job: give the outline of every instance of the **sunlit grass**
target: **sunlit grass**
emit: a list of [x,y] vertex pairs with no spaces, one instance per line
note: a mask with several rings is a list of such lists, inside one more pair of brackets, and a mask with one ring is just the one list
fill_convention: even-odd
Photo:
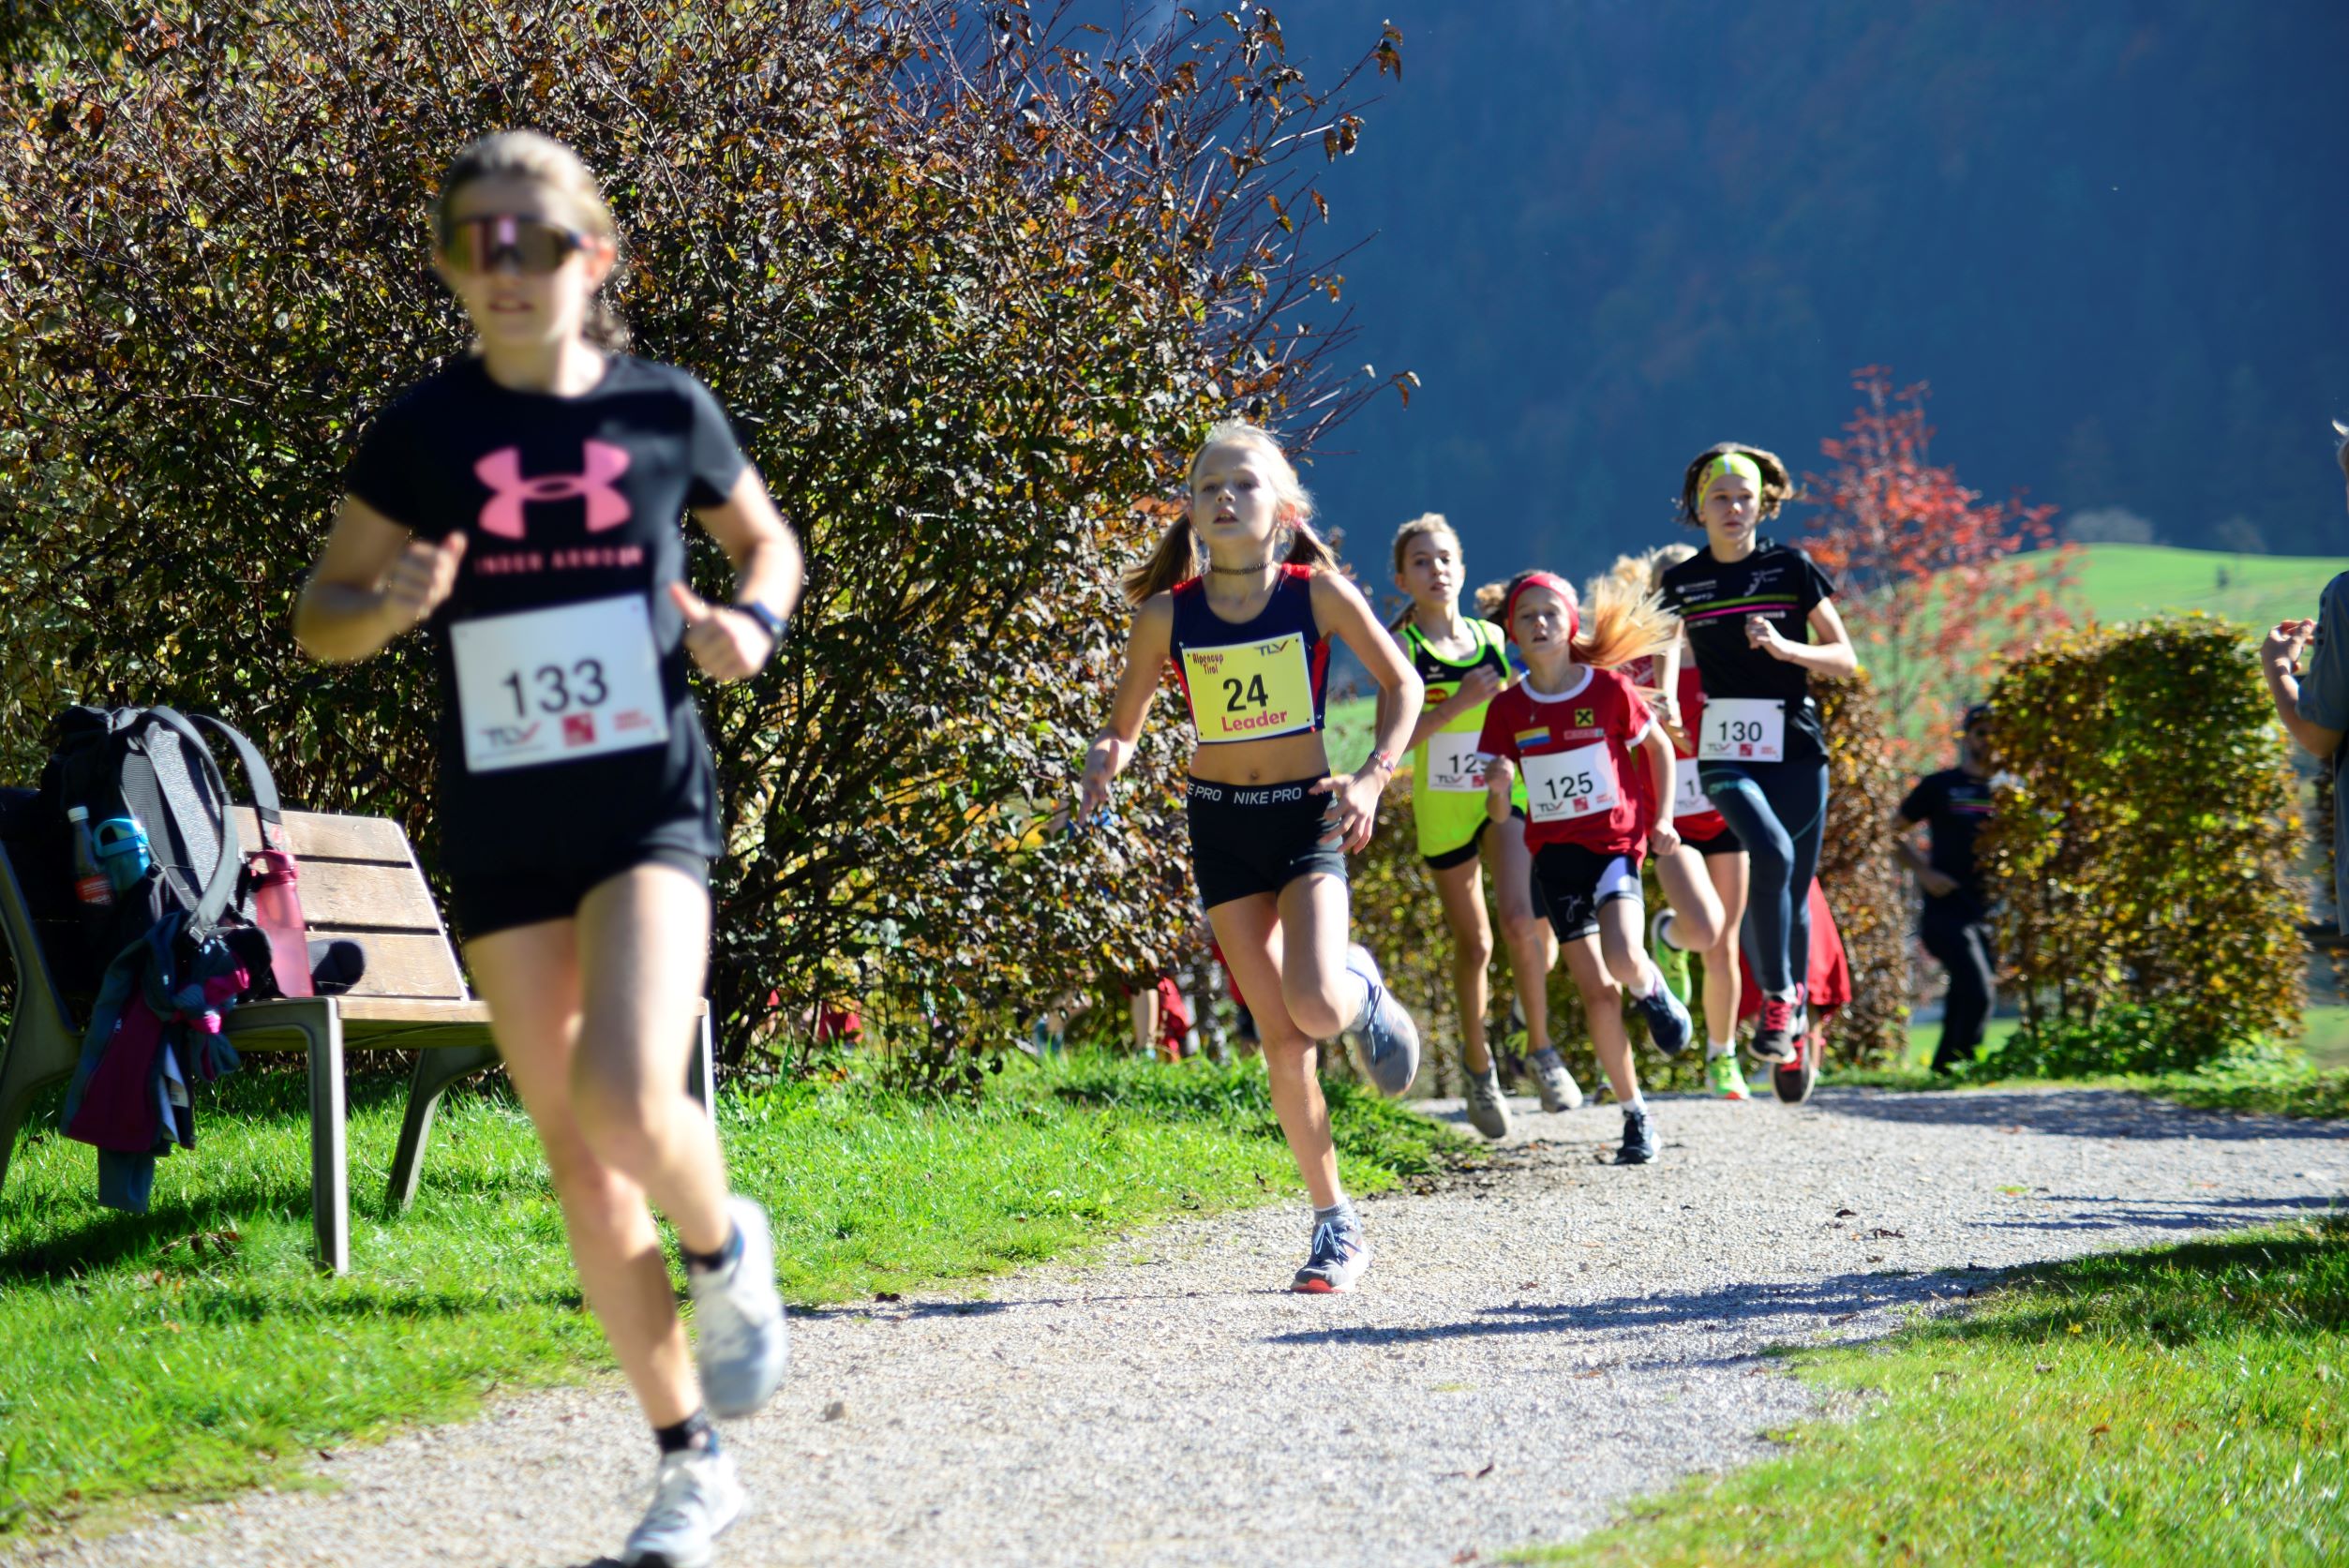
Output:
[[1878,1345],[1799,1351],[1793,1365],[1816,1384],[1865,1397],[1854,1420],[1810,1423],[1789,1435],[1786,1456],[1634,1507],[1626,1523],[1572,1546],[1520,1549],[1502,1561],[1596,1564],[1938,1563],[2317,1564],[2338,1562],[2349,1535],[2348,1452],[2349,1224],[2336,1218],[2180,1247],[2093,1257],[2040,1268],[1999,1289],[1964,1317],[1915,1324]]
[[[472,1411],[487,1390],[575,1379],[610,1365],[593,1322],[582,1312],[559,1215],[530,1124],[504,1095],[457,1093],[438,1120],[416,1207],[388,1222],[377,1210],[402,1106],[402,1081],[363,1077],[351,1090],[352,1275],[324,1278],[309,1262],[307,1090],[299,1074],[232,1077],[203,1114],[198,1149],[162,1162],[151,1216],[121,1217],[96,1205],[93,1152],[41,1129],[23,1139],[0,1200],[0,1534],[72,1521],[164,1495],[193,1499],[282,1476],[309,1450]],[[1259,1071],[1077,1058],[1041,1069],[1018,1064],[981,1106],[952,1106],[890,1096],[864,1083],[725,1094],[720,1113],[737,1187],[770,1206],[786,1295],[804,1306],[967,1279],[1084,1248],[1142,1220],[1294,1194],[1299,1189]],[[1372,1191],[1440,1161],[1459,1142],[1448,1129],[1333,1083],[1334,1117],[1353,1188]]]

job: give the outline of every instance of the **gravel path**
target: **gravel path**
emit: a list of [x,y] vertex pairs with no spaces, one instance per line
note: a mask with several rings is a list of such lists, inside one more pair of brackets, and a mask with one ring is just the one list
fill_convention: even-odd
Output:
[[[1913,1305],[1962,1298],[1985,1270],[2325,1210],[2349,1176],[2349,1127],[2192,1113],[2116,1093],[2072,1091],[1916,1096],[1824,1089],[1811,1107],[1659,1100],[1664,1158],[1646,1170],[1603,1166],[1620,1124],[1608,1107],[1548,1117],[1517,1101],[1518,1128],[1493,1169],[1363,1204],[1379,1260],[1358,1295],[1303,1299],[1280,1292],[1306,1245],[1301,1213],[1291,1205],[1147,1230],[1115,1241],[1095,1266],[1041,1268],[994,1284],[986,1300],[932,1298],[834,1308],[797,1320],[794,1375],[770,1412],[728,1432],[756,1498],[722,1557],[736,1564],[1444,1563],[1592,1530],[1623,1500],[1762,1454],[1761,1433],[1814,1411],[1814,1395],[1757,1355],[1772,1344],[1882,1335]],[[623,1393],[609,1383],[505,1400],[485,1419],[339,1454],[321,1466],[339,1492],[258,1494],[101,1541],[25,1547],[16,1561],[80,1564],[475,1563],[568,1568],[617,1547],[647,1495],[651,1448]]]

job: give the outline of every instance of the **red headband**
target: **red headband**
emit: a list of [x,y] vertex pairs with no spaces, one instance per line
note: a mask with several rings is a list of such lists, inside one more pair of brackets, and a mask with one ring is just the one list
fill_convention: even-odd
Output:
[[1567,624],[1567,641],[1572,643],[1578,634],[1578,617],[1576,591],[1568,582],[1547,571],[1535,571],[1528,574],[1511,589],[1504,605],[1504,628],[1512,641],[1516,640],[1514,622],[1515,610],[1519,598],[1529,588],[1543,587],[1556,593],[1565,605]]

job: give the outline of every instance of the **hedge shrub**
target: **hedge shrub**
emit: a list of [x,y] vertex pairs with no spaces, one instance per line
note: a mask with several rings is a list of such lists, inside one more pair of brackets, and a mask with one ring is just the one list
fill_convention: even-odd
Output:
[[2028,1030],[2049,1036],[2043,1053],[2071,1060],[2094,1042],[2118,1038],[2095,1027],[2107,1006],[2129,1004],[2134,1053],[2174,1067],[2211,1058],[2260,1036],[2297,1032],[2301,1004],[2303,893],[2293,868],[2301,830],[2294,782],[2251,647],[2230,624],[2200,614],[2070,634],[2011,663],[1993,689],[2000,769],[1997,812],[1977,847],[2000,911],[2000,947],[2020,982]]
[[[701,694],[726,808],[712,989],[730,1058],[820,997],[893,995],[872,1015],[927,1035],[1001,1037],[1022,1003],[1157,963],[1189,908],[1175,822],[1176,725],[1155,724],[1113,831],[1066,842],[1039,831],[1102,712],[1125,620],[1115,573],[1157,530],[1134,503],[1164,490],[1204,425],[1234,410],[1277,424],[1304,447],[1369,389],[1323,368],[1343,339],[1299,313],[1337,294],[1304,248],[1324,219],[1312,167],[1353,147],[1360,120],[1286,61],[1267,14],[1214,15],[1129,43],[1032,17],[1028,6],[734,0],[673,6],[444,5],[436,0],[269,0],[216,9],[174,0],[127,10],[101,1],[8,75],[11,152],[0,164],[0,755],[15,779],[37,769],[40,724],[67,700],[169,702],[225,712],[265,743],[290,802],[402,817],[432,864],[435,756],[426,649],[414,637],[356,669],[304,664],[286,628],[359,430],[392,392],[466,349],[461,319],[427,271],[427,203],[447,159],[478,134],[527,123],[573,142],[606,181],[629,252],[619,299],[643,353],[683,364],[713,386],[810,551],[810,590],[789,645],[758,680]],[[725,591],[725,561],[697,535],[696,586]],[[75,39],[112,34],[119,48],[74,55]]]

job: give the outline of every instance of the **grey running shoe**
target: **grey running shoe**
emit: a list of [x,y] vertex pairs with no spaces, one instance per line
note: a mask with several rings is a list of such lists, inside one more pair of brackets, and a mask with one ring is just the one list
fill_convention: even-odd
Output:
[[1391,1098],[1405,1093],[1415,1076],[1421,1050],[1414,1022],[1384,986],[1382,975],[1372,955],[1359,944],[1349,946],[1347,969],[1364,979],[1368,990],[1364,1017],[1339,1037],[1366,1078],[1383,1095]]
[[1614,1162],[1620,1165],[1648,1163],[1655,1158],[1657,1148],[1649,1115],[1645,1111],[1626,1108],[1623,1114],[1623,1137]]
[[1497,1064],[1489,1064],[1484,1074],[1467,1073],[1465,1092],[1465,1109],[1470,1124],[1489,1140],[1497,1141],[1506,1136],[1509,1129],[1509,1117],[1500,1086]]
[[1342,1219],[1320,1221],[1314,1229],[1310,1256],[1293,1280],[1293,1292],[1302,1293],[1333,1293],[1352,1291],[1372,1261],[1372,1252],[1357,1220],[1350,1215]]
[[704,1568],[714,1561],[714,1539],[734,1522],[744,1507],[745,1494],[729,1453],[691,1450],[662,1455],[653,1502],[629,1538],[618,1561],[630,1568]]
[[1693,1025],[1685,1006],[1672,993],[1668,984],[1658,988],[1654,993],[1635,1003],[1648,1023],[1651,1038],[1667,1057],[1677,1057],[1685,1050],[1693,1035]]
[[776,1287],[774,1250],[767,1217],[757,1204],[735,1196],[726,1204],[742,1242],[737,1256],[722,1270],[687,1269],[688,1284],[695,1308],[697,1367],[706,1403],[712,1417],[732,1418],[753,1414],[775,1392],[788,1366],[788,1334],[784,1307]]
[[1556,1113],[1578,1109],[1584,1103],[1583,1092],[1564,1064],[1557,1051],[1550,1047],[1532,1055],[1530,1065],[1535,1081],[1541,1105],[1545,1112]]

